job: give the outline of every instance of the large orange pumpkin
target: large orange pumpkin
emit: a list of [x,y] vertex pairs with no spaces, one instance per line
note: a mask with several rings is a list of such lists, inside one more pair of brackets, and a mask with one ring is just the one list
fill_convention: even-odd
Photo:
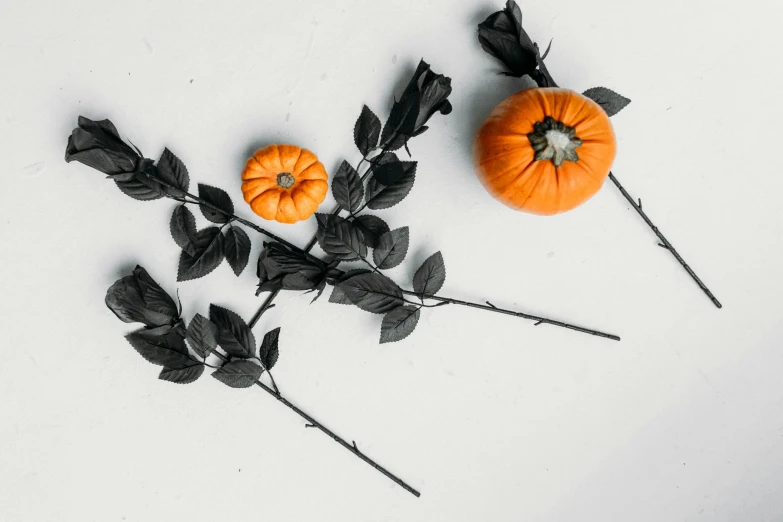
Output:
[[282,223],[292,223],[309,218],[326,198],[328,186],[328,176],[323,166],[312,152],[294,145],[270,145],[256,151],[247,162],[242,174],[242,191],[245,200],[256,214],[265,219],[278,221]]
[[594,195],[602,185],[609,172],[616,153],[615,138],[608,115],[596,102],[580,94],[562,88],[533,88],[514,94],[499,104],[492,112],[477,134],[474,145],[474,158],[477,175],[487,190],[496,198],[510,207],[535,214],[550,215],[573,209]]

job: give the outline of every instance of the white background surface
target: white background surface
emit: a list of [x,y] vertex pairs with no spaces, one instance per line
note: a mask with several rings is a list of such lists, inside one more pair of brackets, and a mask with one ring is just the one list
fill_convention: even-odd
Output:
[[[780,176],[781,3],[770,0],[720,1],[559,0],[522,2],[528,32],[541,43],[555,37],[548,67],[560,84],[578,90],[604,84],[634,100],[614,120],[620,146],[614,171],[726,306],[716,310],[610,184],[576,211],[546,219],[514,212],[488,197],[473,174],[469,146],[476,127],[495,104],[518,89],[478,47],[474,27],[501,2],[373,1],[138,2],[5,0],[0,17],[0,135],[3,185],[0,194],[2,363],[0,374],[0,521],[149,521],[166,520],[371,521],[780,520],[783,515],[783,391],[780,323],[783,261]],[[420,500],[409,495],[258,390],[231,390],[208,377],[187,387],[166,383],[121,338],[128,330],[103,305],[105,288],[139,262],[172,293],[178,288],[188,318],[215,302],[250,317],[258,305],[253,268],[236,279],[226,264],[201,281],[175,284],[178,250],[167,233],[172,203],[132,201],[90,168],[63,162],[65,142],[79,115],[110,119],[152,159],[167,145],[187,163],[193,180],[226,188],[243,216],[252,215],[241,199],[239,173],[246,157],[260,144],[291,141],[315,150],[331,173],[343,158],[358,162],[350,132],[364,102],[383,117],[421,56],[453,79],[453,115],[433,118],[430,132],[411,142],[419,173],[410,198],[381,216],[394,226],[411,225],[411,258],[393,276],[404,282],[427,255],[440,249],[449,268],[444,295],[508,306],[618,333],[620,344],[492,313],[450,306],[425,312],[415,334],[400,344],[378,346],[379,317],[288,292],[257,330],[282,325],[282,353],[275,377],[286,395],[423,492]],[[302,244],[313,234],[313,222],[269,227]],[[261,244],[255,235],[251,265]]]

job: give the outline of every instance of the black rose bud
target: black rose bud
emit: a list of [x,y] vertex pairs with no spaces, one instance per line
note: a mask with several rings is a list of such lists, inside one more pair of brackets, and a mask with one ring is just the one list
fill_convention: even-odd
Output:
[[140,152],[122,141],[116,128],[110,120],[93,121],[80,115],[78,128],[74,129],[68,140],[65,157],[66,162],[77,161],[108,175],[117,185],[122,192],[137,200],[157,200],[167,194],[166,189],[157,182],[160,176],[157,168],[152,160],[142,157]]
[[[68,140],[65,157],[66,162],[77,161],[119,180],[125,178],[130,179],[140,163],[141,157],[137,152],[120,138],[117,130],[110,120],[93,121],[80,115],[78,122],[79,127],[74,130]],[[129,176],[122,177],[123,173]]]
[[391,152],[403,146],[410,138],[421,134],[427,130],[426,122],[437,112],[446,115],[453,110],[448,98],[452,91],[451,79],[441,74],[434,73],[425,61],[421,59],[416,70],[405,89],[400,99],[394,103],[381,137],[381,145]]
[[448,98],[452,91],[451,79],[441,74],[434,73],[425,61],[421,60],[414,74],[402,95],[403,99],[417,90],[419,94],[419,109],[414,128],[414,136],[420,134],[427,121],[437,112],[446,115],[453,110]]
[[291,249],[279,243],[267,243],[259,258],[257,268],[257,274],[259,278],[259,288],[257,293],[264,291],[275,291],[280,289],[293,290],[312,290],[318,288],[325,279],[328,269],[323,263],[302,253]]
[[174,325],[179,322],[179,310],[172,298],[165,292],[143,267],[137,265],[132,274],[116,281],[107,292],[105,300],[107,306],[118,318],[127,323],[140,322],[151,328]]
[[535,71],[538,64],[536,47],[522,27],[522,13],[517,4],[512,0],[508,0],[504,10],[494,13],[478,26],[478,39],[483,49],[488,53],[504,63],[507,69],[503,74],[518,77],[525,75],[530,75]]

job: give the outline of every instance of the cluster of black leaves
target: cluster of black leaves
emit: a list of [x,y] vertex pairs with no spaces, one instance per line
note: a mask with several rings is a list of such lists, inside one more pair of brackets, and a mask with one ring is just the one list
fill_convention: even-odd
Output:
[[[436,293],[445,279],[445,268],[440,252],[427,260],[417,273],[417,280],[421,280],[425,271],[441,278],[439,284],[420,289],[409,293],[419,297],[420,303],[406,301],[403,289],[380,271],[397,267],[405,260],[409,246],[409,227],[392,228],[379,216],[362,212],[366,209],[377,210],[387,209],[399,203],[410,193],[416,177],[417,162],[400,160],[394,151],[404,146],[410,155],[407,145],[409,139],[425,132],[428,119],[437,112],[448,114],[452,109],[447,97],[451,92],[450,79],[433,72],[425,61],[421,61],[399,100],[395,102],[384,126],[370,108],[364,106],[354,128],[354,142],[370,166],[363,177],[347,160],[342,162],[332,182],[332,192],[339,205],[348,212],[347,218],[337,214],[315,214],[318,226],[316,237],[319,245],[334,261],[329,267],[309,279],[313,285],[319,276],[335,285],[329,302],[354,305],[365,311],[384,315],[381,328],[381,343],[397,341],[407,337],[417,325],[424,297]],[[372,268],[353,270],[343,273],[336,270],[337,262],[362,261]],[[371,153],[379,149],[379,153],[371,157]]]
[[207,204],[198,204],[203,216],[214,225],[197,230],[195,217],[184,203],[174,209],[170,222],[170,232],[173,239],[182,250],[180,257],[177,277],[178,281],[197,279],[211,273],[225,259],[235,274],[239,276],[247,266],[251,248],[251,241],[246,232],[234,223],[233,212],[233,204],[227,193],[221,189],[203,184],[198,184],[198,197]]
[[[485,21],[478,25],[478,39],[483,49],[504,64],[507,69],[500,74],[517,77],[528,76],[540,87],[557,87],[544,62],[550,47],[541,55],[537,44],[530,37],[522,27],[522,12],[514,0],[507,0],[506,7],[502,10],[491,14]],[[601,105],[608,115],[613,116],[632,101],[605,87],[597,87],[586,90],[583,94]]]
[[[441,253],[437,252],[428,258],[416,271],[413,280],[413,291],[404,291],[398,284],[378,270],[364,269],[353,270],[346,273],[336,282],[329,301],[333,303],[354,305],[367,312],[384,315],[381,327],[380,343],[385,343],[399,341],[410,335],[418,323],[421,308],[425,299],[434,295],[441,289],[446,277],[445,265]],[[418,300],[418,302],[407,300],[406,295]],[[376,259],[376,268],[383,269]]]
[[230,387],[239,388],[244,388],[254,385],[265,371],[271,370],[277,362],[279,355],[278,343],[280,328],[274,329],[266,333],[260,345],[257,350],[255,338],[250,328],[240,316],[232,311],[212,304],[210,308],[209,321],[217,327],[217,343],[228,355],[228,361],[211,375]]
[[[123,141],[113,123],[109,120],[93,121],[80,115],[77,127],[69,138],[65,158],[67,162],[78,161],[105,174],[116,183],[122,192],[135,199],[145,201],[167,197],[183,203],[174,210],[170,223],[170,231],[174,240],[182,250],[179,262],[178,281],[190,280],[205,276],[226,260],[235,274],[239,276],[247,266],[251,247],[251,242],[246,232],[235,224],[234,205],[228,194],[220,188],[198,184],[198,198],[189,194],[190,180],[188,169],[181,160],[168,149],[164,150],[156,164]],[[188,203],[197,204],[204,218],[217,225],[197,230],[195,217],[187,207]]]
[[212,375],[223,383],[236,388],[248,387],[254,384],[264,372],[272,369],[279,357],[278,341],[280,328],[268,331],[257,351],[255,337],[248,325],[233,311],[214,305],[210,306],[209,320],[200,314],[195,315],[187,327],[181,317],[181,311],[172,299],[148,273],[143,267],[137,266],[131,274],[116,281],[108,290],[105,300],[107,306],[118,318],[127,323],[142,323],[144,327],[127,335],[126,338],[133,348],[149,362],[163,367],[159,375],[160,379],[182,384],[193,382],[203,374],[207,359],[219,346],[226,353],[219,358],[222,363]]

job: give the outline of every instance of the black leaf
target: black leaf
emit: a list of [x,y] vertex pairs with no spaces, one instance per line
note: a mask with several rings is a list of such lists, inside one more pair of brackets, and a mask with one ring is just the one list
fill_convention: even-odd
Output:
[[136,200],[145,201],[149,201],[162,198],[165,194],[163,186],[155,182],[158,172],[152,161],[147,159],[142,159],[139,163],[141,170],[137,172],[133,173],[132,177],[127,178],[118,176],[115,179],[116,185],[122,192]]
[[227,363],[213,373],[212,376],[223,383],[233,388],[246,388],[251,386],[259,379],[263,372],[262,367],[248,360],[234,360]]
[[610,117],[618,113],[629,104],[631,100],[605,87],[596,87],[587,90],[582,94],[596,102],[601,106]]
[[229,196],[224,190],[204,184],[198,184],[199,197],[220,210],[216,210],[206,205],[200,205],[201,210],[206,219],[212,222],[220,224],[226,223],[231,220],[231,216],[234,211],[234,206]]
[[385,313],[405,303],[404,302],[401,289],[389,278],[381,274],[372,272],[353,276],[340,283],[340,287],[351,302],[363,310],[374,313]]
[[177,281],[185,281],[199,278],[208,274],[220,265],[224,257],[224,251],[223,236],[218,227],[209,227],[198,232],[195,245],[196,254],[191,256],[187,252],[183,251],[180,256]]
[[236,357],[245,358],[253,357],[255,350],[255,338],[250,328],[240,316],[234,312],[225,308],[212,304],[210,307],[210,320],[218,327],[218,344],[229,354]]
[[353,305],[353,302],[349,299],[345,293],[340,287],[339,285],[334,285],[329,300],[330,303],[338,304],[342,304]]
[[[329,299],[329,303],[340,304],[345,304],[352,305],[354,304],[348,297],[338,283],[335,283]],[[356,275],[371,273],[371,270],[367,269],[354,269],[345,273],[340,281],[344,281]]]
[[173,196],[180,198],[184,197],[189,188],[190,179],[187,169],[182,161],[168,149],[165,148],[158,162],[157,168],[160,179],[175,187],[175,190],[164,186],[164,191]]
[[426,259],[416,272],[413,279],[413,289],[420,297],[432,296],[436,294],[442,287],[445,281],[446,275],[445,266],[441,252],[437,252]]
[[147,272],[143,267],[137,265],[131,275],[123,277],[117,281],[108,289],[105,299],[106,306],[121,320],[126,323],[139,322],[151,327],[155,327],[175,324],[179,318],[179,312],[176,304],[173,300]]
[[405,259],[409,245],[409,229],[407,226],[384,233],[380,238],[378,246],[373,250],[373,259],[378,269],[389,269],[398,266]]
[[355,124],[354,131],[354,140],[357,147],[361,153],[365,156],[373,149],[377,146],[381,130],[381,123],[378,117],[365,105],[364,105],[361,113]]
[[336,201],[342,207],[352,212],[358,209],[362,202],[364,197],[364,185],[358,173],[347,161],[343,161],[334,177],[332,184],[332,191]]
[[404,199],[409,193],[415,181],[416,162],[401,162],[405,168],[403,176],[396,182],[390,185],[385,185],[379,182],[375,177],[371,177],[367,185],[366,196],[367,206],[372,209],[384,209],[392,207]]
[[164,326],[151,329],[143,329],[127,334],[126,338],[133,348],[149,362],[153,364],[168,367],[182,367],[188,365],[192,360],[189,355],[183,338],[169,326]]
[[393,153],[389,153],[380,158],[372,169],[373,176],[382,184],[388,186],[400,182],[406,174],[412,170],[415,172],[416,166],[416,162],[400,162]]
[[396,308],[386,314],[383,319],[381,329],[380,344],[399,341],[411,334],[417,325],[420,315],[420,308],[412,305],[404,305]]
[[263,365],[267,371],[271,370],[275,365],[279,356],[279,349],[278,345],[280,330],[280,326],[266,333],[259,349],[259,357]]
[[386,222],[377,216],[370,214],[364,214],[354,219],[352,223],[362,232],[366,244],[372,248],[376,248],[378,244],[379,240],[382,235],[390,230],[390,228]]
[[237,277],[240,275],[247,265],[251,249],[251,243],[250,239],[244,230],[238,227],[231,226],[225,235],[224,242],[224,246],[226,259]]
[[203,374],[205,364],[191,360],[188,364],[180,367],[164,367],[159,374],[159,379],[179,384],[186,384],[194,382]]
[[316,213],[318,225],[317,239],[320,246],[325,252],[341,260],[346,261],[364,258],[367,254],[367,248],[361,231],[346,219],[337,215]]
[[190,256],[195,256],[196,252],[197,234],[195,217],[189,209],[184,204],[175,208],[170,221],[170,232],[177,245]]
[[219,329],[215,324],[200,314],[196,314],[191,321],[186,332],[186,339],[195,353],[204,358],[211,354],[217,346]]

